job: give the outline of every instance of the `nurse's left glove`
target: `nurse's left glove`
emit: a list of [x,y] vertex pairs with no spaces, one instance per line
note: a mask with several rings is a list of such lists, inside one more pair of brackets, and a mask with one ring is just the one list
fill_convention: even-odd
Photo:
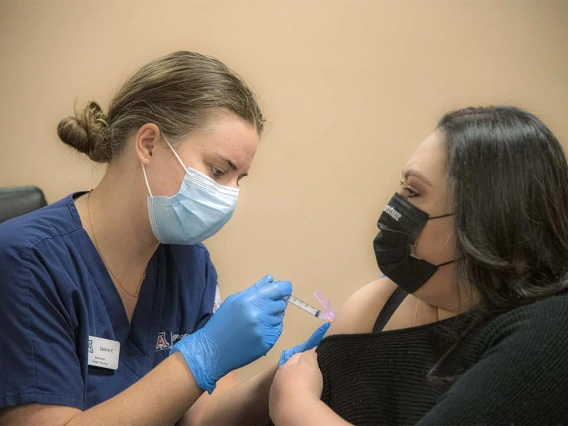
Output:
[[325,335],[330,326],[329,322],[322,325],[303,343],[292,348],[283,351],[280,358],[279,363],[279,367],[286,363],[293,355],[307,351],[317,347]]
[[171,349],[170,354],[178,351],[182,353],[198,385],[205,390],[212,394],[218,380],[231,371],[248,364],[266,354],[274,346],[282,331],[282,322],[287,304],[286,298],[292,294],[291,282],[283,281],[274,282],[272,275],[267,275],[250,288],[227,298],[205,326],[193,334],[183,338]]

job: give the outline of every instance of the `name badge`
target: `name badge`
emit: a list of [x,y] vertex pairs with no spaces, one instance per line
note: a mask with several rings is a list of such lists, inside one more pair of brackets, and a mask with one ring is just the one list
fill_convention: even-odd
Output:
[[120,342],[93,336],[89,336],[88,355],[88,365],[104,368],[116,370],[118,367],[119,362]]

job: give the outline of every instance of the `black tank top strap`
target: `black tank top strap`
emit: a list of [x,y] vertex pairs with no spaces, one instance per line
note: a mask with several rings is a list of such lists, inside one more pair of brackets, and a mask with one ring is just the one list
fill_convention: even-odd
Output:
[[398,287],[389,298],[381,311],[378,316],[374,325],[373,329],[373,333],[381,332],[392,316],[397,309],[408,294],[403,288]]

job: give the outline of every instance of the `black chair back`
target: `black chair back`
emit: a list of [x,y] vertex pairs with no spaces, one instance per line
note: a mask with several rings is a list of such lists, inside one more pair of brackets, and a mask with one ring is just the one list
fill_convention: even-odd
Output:
[[0,187],[0,223],[9,219],[31,212],[47,205],[45,197],[41,189],[34,186],[20,186],[18,187]]

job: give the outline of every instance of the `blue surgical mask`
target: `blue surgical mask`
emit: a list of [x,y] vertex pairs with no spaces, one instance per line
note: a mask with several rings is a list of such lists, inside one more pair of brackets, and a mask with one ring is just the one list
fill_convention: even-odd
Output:
[[193,245],[201,242],[217,233],[231,218],[235,209],[238,197],[239,189],[221,185],[211,178],[193,169],[186,167],[170,143],[166,140],[169,147],[186,172],[179,191],[173,197],[161,196],[153,196],[148,181],[144,165],[142,165],[144,176],[149,194],[147,202],[150,221],[153,232],[158,241],[165,244]]

